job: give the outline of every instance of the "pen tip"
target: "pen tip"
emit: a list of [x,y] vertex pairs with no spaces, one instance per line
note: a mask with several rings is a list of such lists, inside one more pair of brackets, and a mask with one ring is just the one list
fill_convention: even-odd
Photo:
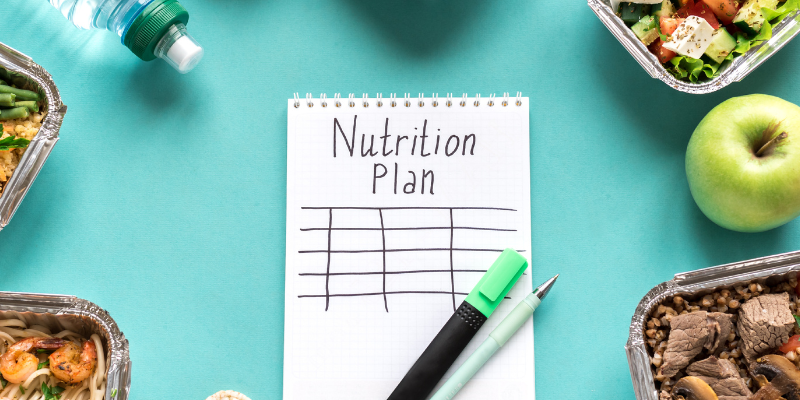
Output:
[[533,293],[541,300],[546,296],[556,281],[560,274],[558,274],[551,278],[536,288]]

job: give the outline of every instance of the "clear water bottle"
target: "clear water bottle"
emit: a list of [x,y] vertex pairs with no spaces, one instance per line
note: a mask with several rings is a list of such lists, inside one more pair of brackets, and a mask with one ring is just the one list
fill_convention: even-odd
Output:
[[49,0],[52,5],[77,27],[83,29],[103,29],[111,31],[121,37],[123,44],[144,61],[150,61],[156,58],[161,58],[180,72],[186,73],[193,69],[201,59],[204,53],[203,49],[192,36],[187,33],[186,26],[190,15],[177,0]]

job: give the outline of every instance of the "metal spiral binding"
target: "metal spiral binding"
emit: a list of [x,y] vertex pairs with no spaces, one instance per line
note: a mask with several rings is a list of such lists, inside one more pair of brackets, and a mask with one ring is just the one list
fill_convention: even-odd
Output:
[[[337,109],[342,107],[342,98],[340,93],[335,93],[333,99],[333,104]],[[293,94],[293,108],[300,108],[301,104],[301,99],[298,91]],[[500,104],[503,107],[507,107],[510,102],[510,92],[504,92]],[[447,93],[444,103],[446,107],[451,108],[454,103],[453,93]],[[403,104],[406,108],[412,107],[411,93],[404,93]],[[306,94],[305,102],[308,108],[313,108],[315,99],[311,93]],[[438,93],[431,93],[431,107],[439,107],[439,97]],[[363,93],[361,103],[364,108],[368,108],[370,104],[370,99],[368,93]],[[375,98],[375,105],[380,108],[384,106],[384,99],[382,94],[378,93]],[[353,109],[356,105],[356,100],[354,92],[348,95],[348,106]],[[389,105],[392,107],[397,107],[397,93],[391,93],[389,97]],[[424,93],[418,93],[417,106],[421,108],[425,107],[425,98]],[[319,97],[321,107],[326,108],[328,105],[327,94],[322,93]],[[462,97],[458,104],[461,107],[466,107],[469,97],[467,93],[463,93]],[[493,92],[485,103],[490,107],[494,107],[496,100],[496,96]],[[514,104],[519,107],[522,106],[522,92],[517,92]],[[474,108],[481,106],[481,95],[476,93],[473,103]]]

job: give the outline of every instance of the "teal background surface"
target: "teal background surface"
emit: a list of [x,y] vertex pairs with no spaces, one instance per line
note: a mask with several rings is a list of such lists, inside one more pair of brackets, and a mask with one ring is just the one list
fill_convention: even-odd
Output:
[[521,91],[531,98],[532,278],[535,284],[560,272],[559,282],[535,316],[536,393],[539,399],[634,399],[624,348],[634,307],[650,288],[678,272],[800,249],[800,221],[762,234],[740,234],[722,229],[705,218],[691,198],[684,173],[684,151],[694,127],[713,106],[732,96],[766,92],[800,104],[799,41],[793,42],[744,80],[710,95],[684,95],[649,77],[592,13],[584,1],[311,0],[182,0],[192,17],[187,28],[207,50],[204,61],[189,75],[181,76],[161,61],[142,63],[110,32],[77,30],[44,0],[3,0],[0,40],[32,57],[52,74],[69,109],[56,148],[9,226],[0,233],[0,290],[72,294],[95,302],[110,311],[129,340],[133,367],[132,399],[203,399],[221,389],[235,389],[256,400],[281,398],[282,380],[286,181],[286,100],[294,93],[370,93],[483,94]]

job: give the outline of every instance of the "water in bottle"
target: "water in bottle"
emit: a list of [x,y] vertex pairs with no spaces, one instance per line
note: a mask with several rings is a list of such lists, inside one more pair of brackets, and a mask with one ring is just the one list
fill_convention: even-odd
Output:
[[180,72],[185,73],[194,68],[203,56],[203,49],[186,30],[189,14],[177,0],[49,0],[52,5],[77,27],[83,29],[102,29],[114,32],[122,39],[122,43],[141,59],[149,61],[160,57]]

